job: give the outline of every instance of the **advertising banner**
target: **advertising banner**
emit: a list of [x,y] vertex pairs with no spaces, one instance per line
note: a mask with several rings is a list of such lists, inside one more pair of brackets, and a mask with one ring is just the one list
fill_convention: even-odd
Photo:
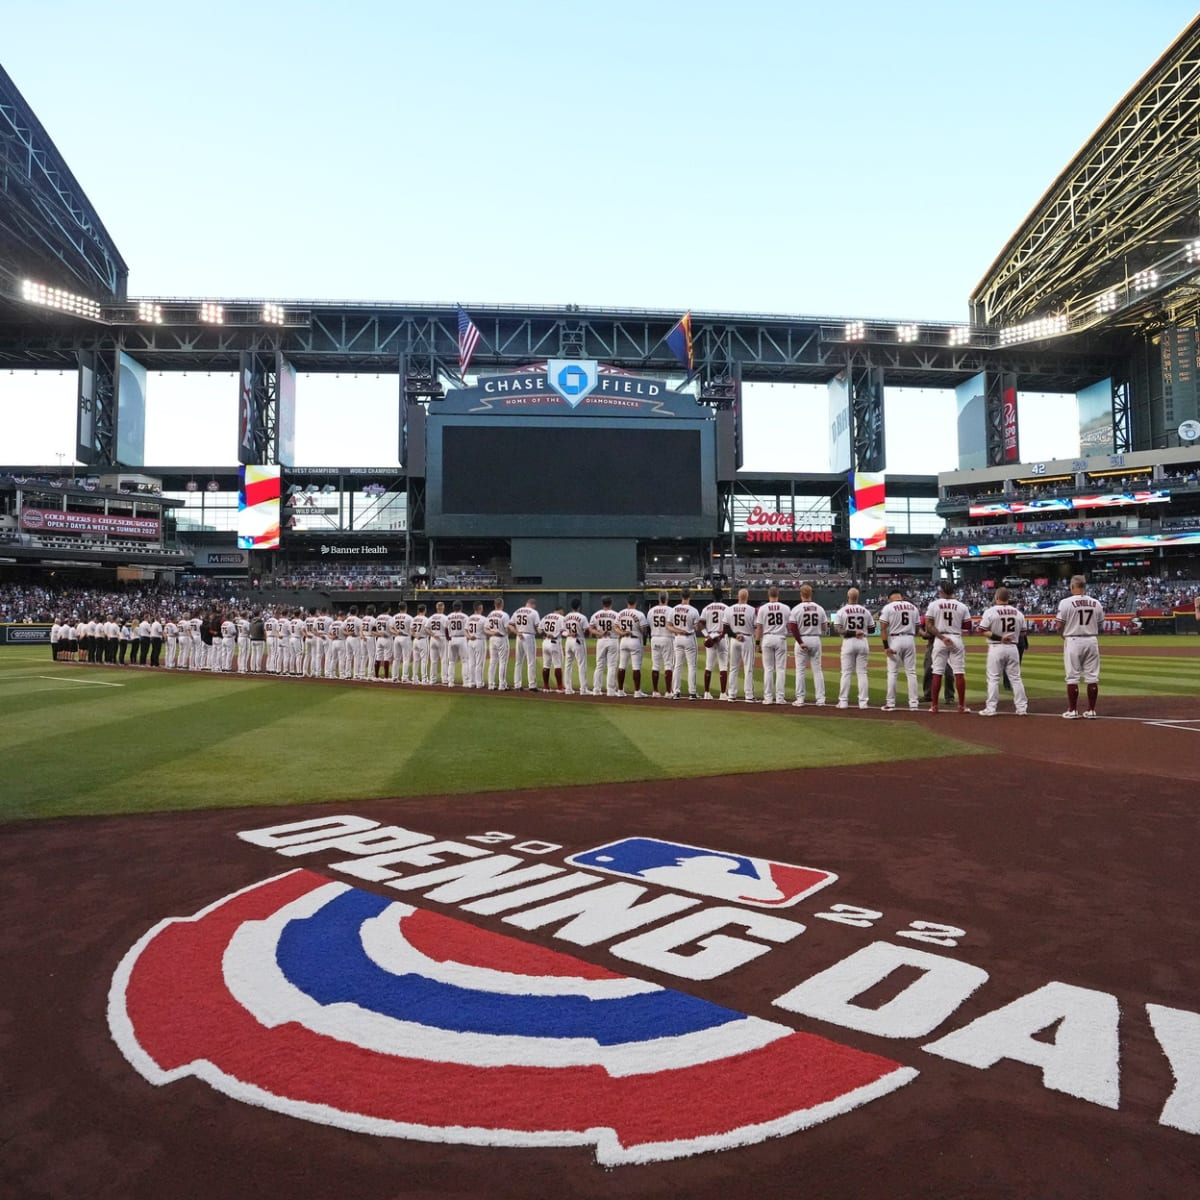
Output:
[[77,436],[76,457],[81,463],[92,463],[95,453],[94,441],[95,431],[95,355],[88,351],[81,351],[78,355],[79,367],[77,385]]
[[829,458],[829,470],[834,473],[844,473],[850,470],[852,459],[852,438],[850,401],[848,381],[843,373],[828,382]]
[[258,406],[255,392],[255,375],[252,355],[244,352],[240,356],[240,367],[238,377],[239,394],[238,409],[239,416],[237,457],[239,463],[248,465],[253,464],[258,455],[255,435],[259,422]]
[[249,551],[242,549],[235,550],[197,550],[194,556],[194,565],[199,568],[245,568],[249,566]]
[[0,624],[0,645],[29,645],[50,644],[50,625]]
[[1019,462],[1018,411],[1017,391],[1014,376],[1004,376],[1003,397],[1004,460],[1006,464]]
[[982,372],[956,388],[958,448],[958,466],[959,470],[980,469],[987,466],[986,373]]
[[117,392],[117,462],[128,467],[144,466],[145,454],[146,382],[147,378],[146,368],[121,351],[118,355]]
[[34,533],[70,533],[156,540],[160,537],[161,525],[159,520],[151,518],[131,517],[93,513],[67,512],[34,508],[22,508],[20,519],[21,528]]
[[281,353],[277,353],[276,360],[277,393],[276,426],[276,456],[279,463],[288,466],[294,461],[295,453],[296,409],[296,372],[294,367]]
[[1111,378],[1107,378],[1082,390],[1077,393],[1080,457],[1112,454],[1115,450],[1113,427],[1113,402]]

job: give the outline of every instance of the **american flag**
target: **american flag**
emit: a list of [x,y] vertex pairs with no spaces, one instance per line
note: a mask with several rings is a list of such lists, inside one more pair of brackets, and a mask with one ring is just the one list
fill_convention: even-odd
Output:
[[464,375],[467,370],[472,356],[480,340],[480,331],[460,304],[457,308],[458,336],[458,343],[460,370]]

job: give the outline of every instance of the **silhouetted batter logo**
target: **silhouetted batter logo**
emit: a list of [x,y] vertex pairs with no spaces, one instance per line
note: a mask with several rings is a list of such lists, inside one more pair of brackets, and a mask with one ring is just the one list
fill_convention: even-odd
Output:
[[791,906],[838,879],[834,872],[649,838],[627,838],[566,858],[570,864],[755,907],[771,908]]

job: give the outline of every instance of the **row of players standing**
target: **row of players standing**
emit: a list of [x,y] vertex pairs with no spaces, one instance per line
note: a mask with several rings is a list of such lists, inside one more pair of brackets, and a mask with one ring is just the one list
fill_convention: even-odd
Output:
[[[789,609],[772,586],[767,603],[755,609],[743,588],[734,604],[725,604],[718,589],[705,609],[697,611],[686,588],[675,606],[660,591],[657,604],[643,614],[633,594],[618,612],[609,596],[589,619],[583,615],[579,599],[542,617],[532,597],[510,616],[498,597],[490,614],[479,601],[466,614],[461,601],[436,603],[431,614],[423,603],[410,615],[404,602],[394,614],[352,609],[343,618],[322,610],[215,614],[163,621],[148,613],[135,626],[114,621],[55,622],[51,632],[53,655],[123,663],[126,644],[134,648],[130,661],[156,666],[165,643],[167,668],[417,683],[507,690],[510,637],[515,639],[515,687],[538,691],[538,640],[541,636],[541,688],[570,694],[624,696],[627,677],[636,697],[680,697],[686,673],[688,699],[711,699],[712,678],[718,676],[720,700],[754,702],[755,651],[761,646],[765,704],[785,704],[788,636],[795,638],[795,707],[805,705],[807,674],[812,674],[815,704],[826,704],[821,639],[830,626],[842,639],[838,708],[848,708],[852,682],[857,679],[859,707],[868,707],[869,635],[879,628],[887,658],[886,710],[895,709],[899,674],[906,675],[909,708],[918,708],[915,643],[919,635],[931,641],[931,710],[937,712],[943,675],[953,676],[960,711],[967,711],[963,635],[970,630],[971,613],[946,582],[924,614],[896,588],[876,620],[853,587],[831,621],[805,584],[798,604]],[[1076,576],[1057,616],[1064,635],[1069,707],[1064,716],[1076,715],[1080,677],[1088,684],[1088,715],[1094,715],[1099,668],[1095,637],[1103,623],[1103,607],[1086,593],[1085,577]],[[995,713],[1001,677],[1011,682],[1017,712],[1027,711],[1018,647],[1026,631],[1026,620],[1001,587],[980,620],[988,646],[986,716]],[[642,691],[645,644],[651,649],[651,693]],[[697,695],[698,640],[706,646],[702,691]],[[596,639],[595,669],[588,680],[588,634]]]

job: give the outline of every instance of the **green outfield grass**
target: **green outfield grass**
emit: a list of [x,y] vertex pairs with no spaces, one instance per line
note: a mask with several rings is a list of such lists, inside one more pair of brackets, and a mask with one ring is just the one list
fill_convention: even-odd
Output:
[[969,753],[973,748],[919,728],[850,722],[832,715],[793,722],[787,713],[713,703],[661,706],[548,701],[526,696],[335,685],[272,679],[252,680],[52,664],[46,654],[23,649],[0,653],[0,816],[6,819],[448,793],[707,775]]
[[[581,698],[558,702],[517,695],[333,685],[268,678],[262,680],[53,664],[44,647],[0,649],[0,819],[307,802],[685,777],[975,753],[975,747],[908,722],[850,721],[835,711],[810,709],[798,720],[793,713],[719,704],[597,704]],[[1105,695],[1194,695],[1200,682],[1200,659],[1111,654],[1103,660],[1103,690]],[[1061,657],[1036,649],[1025,657],[1025,679],[1032,698],[1061,695]],[[983,693],[983,644],[977,643],[968,658],[969,702],[978,705]],[[883,652],[873,645],[871,703],[883,702]],[[826,674],[830,705],[837,699],[837,642],[827,643]],[[1140,640],[1139,646],[1192,644],[1168,637]]]

